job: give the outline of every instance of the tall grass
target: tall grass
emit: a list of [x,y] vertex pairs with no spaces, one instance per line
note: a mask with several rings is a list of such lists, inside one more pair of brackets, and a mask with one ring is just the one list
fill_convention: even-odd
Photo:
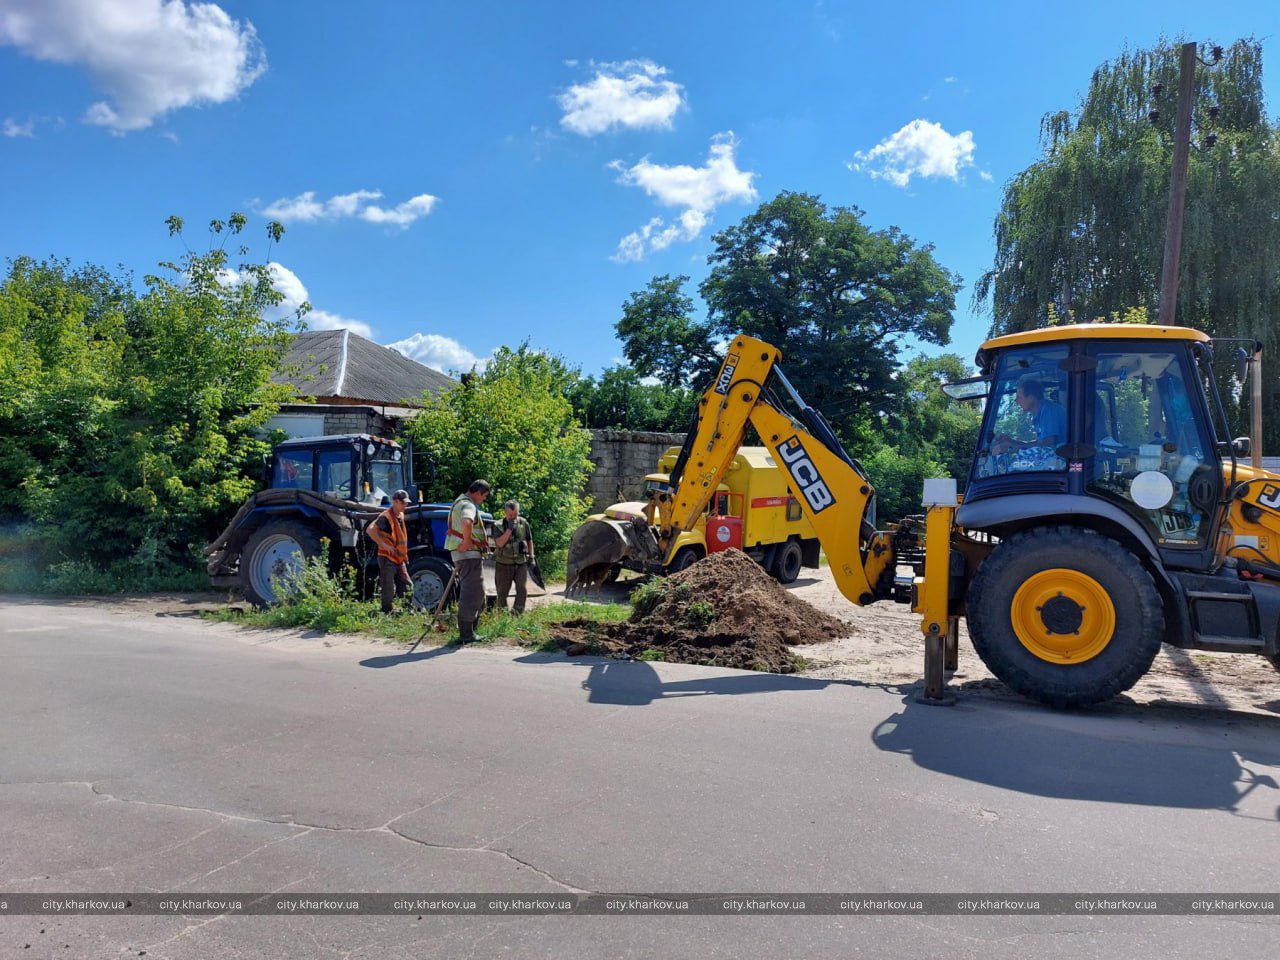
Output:
[[[445,632],[434,632],[432,612],[413,609],[408,596],[398,601],[394,614],[383,615],[379,599],[360,600],[351,572],[332,578],[322,560],[315,558],[306,562],[284,585],[287,599],[275,606],[242,614],[239,610],[225,609],[205,615],[210,619],[260,628],[310,629],[325,633],[369,635],[399,641],[413,641],[425,633],[427,642],[456,643],[458,634],[453,607],[447,607],[440,619],[446,624]],[[623,622],[631,610],[622,604],[600,604],[565,601],[534,606],[518,617],[504,610],[490,610],[482,616],[479,632],[486,642],[504,642],[537,646],[549,638],[549,628],[566,621],[584,619],[606,623]]]

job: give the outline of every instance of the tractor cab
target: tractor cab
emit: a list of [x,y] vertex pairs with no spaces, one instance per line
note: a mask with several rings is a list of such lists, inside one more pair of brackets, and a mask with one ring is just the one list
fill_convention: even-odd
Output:
[[409,491],[411,499],[416,500],[409,452],[398,443],[390,439],[363,434],[353,434],[294,439],[285,441],[276,446],[264,465],[264,485],[270,488],[301,489],[368,504],[386,505],[397,488]]
[[1019,521],[1059,514],[1084,522],[1138,541],[1170,567],[1205,571],[1215,566],[1225,481],[1221,452],[1234,453],[1216,437],[1204,383],[1210,379],[1208,335],[1186,328],[1096,324],[1051,328],[999,337],[984,344],[976,356],[981,376],[987,382],[986,407],[959,522],[968,527],[1017,529]]

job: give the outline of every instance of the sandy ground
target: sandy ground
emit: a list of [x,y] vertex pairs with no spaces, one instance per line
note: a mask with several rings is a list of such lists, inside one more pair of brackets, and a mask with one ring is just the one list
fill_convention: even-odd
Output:
[[[805,675],[826,678],[855,679],[873,683],[900,684],[919,680],[924,666],[919,620],[907,606],[884,601],[863,609],[852,606],[837,590],[827,568],[806,572],[791,588],[814,606],[849,621],[852,631],[849,638],[796,649],[814,665]],[[1280,715],[1280,673],[1263,657],[1182,650],[1165,644],[1147,675],[1124,696],[1135,703],[1159,703],[1217,708]],[[974,651],[961,620],[958,670],[951,683],[962,693],[1015,697],[995,679]]]
[[[893,687],[907,686],[920,680],[923,670],[923,645],[918,618],[904,605],[884,601],[862,609],[854,606],[839,593],[827,567],[816,571],[808,570],[789,588],[810,604],[849,623],[849,635],[843,639],[792,648],[811,665],[802,675]],[[1148,674],[1120,700],[1135,703],[1224,710],[1280,716],[1280,673],[1262,657],[1182,650],[1165,645]],[[138,596],[52,599],[52,603],[97,605],[127,615],[190,616],[227,604],[226,592],[142,595]],[[1018,698],[993,677],[974,651],[962,620],[958,668],[950,684],[961,695],[989,698]],[[282,631],[243,631],[227,624],[225,629],[265,642],[332,646],[383,641]],[[623,581],[583,599],[625,602],[630,587],[639,581]],[[531,604],[554,602],[564,599],[563,585],[552,585],[547,596],[530,600]]]
[[[904,604],[881,602],[865,608],[854,607],[836,588],[828,567],[815,571],[806,569],[790,589],[818,609],[845,620],[851,629],[847,638],[792,649],[812,665],[800,675],[896,687],[917,683],[923,675],[923,641],[917,616]],[[1182,650],[1165,645],[1147,675],[1119,700],[1140,704],[1154,704],[1280,715],[1280,673],[1262,657]],[[973,649],[962,620],[957,671],[950,683],[960,695],[1021,699],[993,677]],[[605,597],[625,599],[625,590],[617,589]]]

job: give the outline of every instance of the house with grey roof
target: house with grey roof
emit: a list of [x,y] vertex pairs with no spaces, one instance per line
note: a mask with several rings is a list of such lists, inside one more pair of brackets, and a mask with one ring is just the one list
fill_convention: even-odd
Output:
[[312,398],[315,402],[286,404],[268,424],[269,429],[282,429],[291,437],[360,433],[388,436],[397,436],[404,421],[421,408],[424,395],[436,395],[454,386],[457,382],[437,371],[347,329],[307,331],[296,335],[282,368],[273,377],[273,382],[292,384],[301,396]]

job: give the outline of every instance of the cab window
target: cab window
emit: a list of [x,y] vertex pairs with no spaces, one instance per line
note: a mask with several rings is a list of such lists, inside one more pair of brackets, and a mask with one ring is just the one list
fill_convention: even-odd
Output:
[[1068,378],[1061,365],[1068,355],[1065,345],[1045,348],[1031,347],[1006,351],[1000,358],[993,382],[985,424],[976,464],[976,474],[979,478],[1009,474],[1066,471],[1067,465],[1057,449],[1068,442]]
[[287,451],[278,452],[276,458],[276,466],[273,486],[281,488],[312,489],[313,469],[313,450]]
[[1096,453],[1089,483],[1090,492],[1120,505],[1141,520],[1159,544],[1173,546],[1200,546],[1204,542],[1218,496],[1218,477],[1210,465],[1212,457],[1197,382],[1185,367],[1183,352],[1148,350],[1145,346],[1096,349],[1095,394],[1113,399],[1113,406],[1098,402],[1085,427]]
[[341,498],[351,497],[352,459],[349,449],[320,451],[317,456],[318,466],[318,491]]
[[388,500],[395,491],[404,487],[405,483],[403,462],[396,460],[374,460],[369,463],[369,478],[372,498],[377,501]]

